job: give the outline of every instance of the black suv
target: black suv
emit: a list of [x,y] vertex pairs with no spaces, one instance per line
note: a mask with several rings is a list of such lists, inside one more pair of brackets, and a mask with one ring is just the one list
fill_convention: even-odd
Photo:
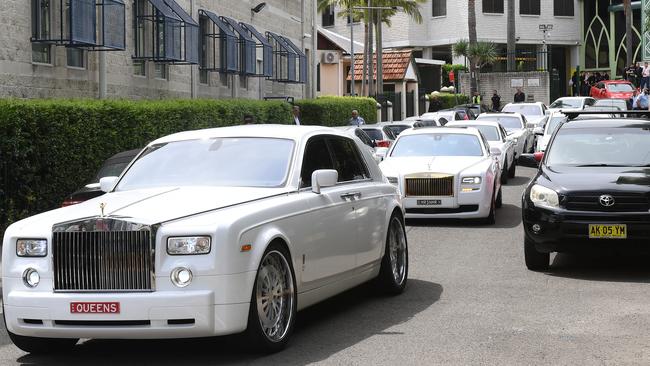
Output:
[[531,270],[547,270],[549,266],[549,253],[601,249],[613,249],[618,250],[650,248],[650,124],[649,120],[615,118],[599,119],[582,116],[580,120],[570,120],[560,125],[555,132],[545,153],[525,154],[520,157],[520,164],[530,166],[539,166],[538,172],[524,191],[522,205],[525,240],[524,247],[526,265]]

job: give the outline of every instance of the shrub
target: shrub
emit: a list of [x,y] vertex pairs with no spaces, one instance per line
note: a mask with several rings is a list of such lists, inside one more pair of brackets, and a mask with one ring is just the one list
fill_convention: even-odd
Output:
[[321,97],[317,99],[309,99],[299,100],[294,103],[300,107],[302,119],[304,124],[312,125],[335,126],[347,125],[351,116],[351,112],[354,108],[359,111],[359,115],[369,124],[376,123],[377,110],[376,109],[376,103],[374,99],[361,97]]
[[186,100],[138,101],[51,100],[0,100],[0,233],[10,223],[33,214],[58,207],[66,196],[91,180],[103,160],[118,152],[143,146],[156,138],[179,131],[240,124],[245,114],[252,114],[258,123],[292,123],[289,103],[273,101],[235,100]]
[[446,109],[451,108],[459,104],[463,104],[470,103],[471,100],[469,96],[462,94],[449,94],[442,93],[438,94],[431,94],[430,97],[429,112],[434,112],[438,111],[442,109]]

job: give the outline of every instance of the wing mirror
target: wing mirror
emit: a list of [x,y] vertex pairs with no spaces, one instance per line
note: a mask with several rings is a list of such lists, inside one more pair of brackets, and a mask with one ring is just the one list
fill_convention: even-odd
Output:
[[321,193],[321,188],[335,186],[338,180],[338,173],[336,170],[328,169],[324,169],[320,170],[317,170],[312,173],[312,192],[319,194]]
[[104,177],[100,179],[99,186],[102,192],[109,192],[115,185],[118,179],[118,177],[114,176],[107,176],[109,177]]
[[541,127],[536,127],[533,129],[533,133],[536,135],[543,136],[544,134],[544,129]]

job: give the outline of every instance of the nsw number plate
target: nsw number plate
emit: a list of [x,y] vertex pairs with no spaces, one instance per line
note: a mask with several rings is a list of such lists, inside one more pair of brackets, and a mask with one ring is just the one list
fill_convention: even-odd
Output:
[[120,313],[120,302],[70,302],[70,312],[73,313],[100,314],[116,314]]
[[440,200],[417,200],[417,205],[422,206],[437,206],[442,204],[442,201]]
[[627,228],[625,224],[617,225],[611,225],[589,224],[589,239],[627,239]]

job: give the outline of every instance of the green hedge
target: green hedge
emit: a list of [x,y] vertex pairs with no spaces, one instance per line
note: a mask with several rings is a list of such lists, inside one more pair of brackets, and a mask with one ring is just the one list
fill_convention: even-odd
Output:
[[285,102],[240,100],[102,101],[82,100],[0,100],[0,234],[12,222],[39,212],[59,207],[64,198],[91,179],[103,160],[118,152],[143,146],[156,138],[179,131],[240,124],[245,113],[253,115],[258,123],[293,123],[290,112],[291,106]]
[[303,123],[311,125],[337,126],[346,125],[351,117],[351,112],[354,108],[359,111],[359,115],[369,124],[376,123],[377,112],[375,99],[360,97],[321,97],[317,99],[307,99],[295,101],[295,105],[300,106]]
[[442,109],[448,109],[453,107],[459,104],[463,104],[470,103],[471,99],[467,95],[461,94],[449,94],[442,93],[438,94],[430,94],[430,102],[429,111],[434,112],[438,111]]

